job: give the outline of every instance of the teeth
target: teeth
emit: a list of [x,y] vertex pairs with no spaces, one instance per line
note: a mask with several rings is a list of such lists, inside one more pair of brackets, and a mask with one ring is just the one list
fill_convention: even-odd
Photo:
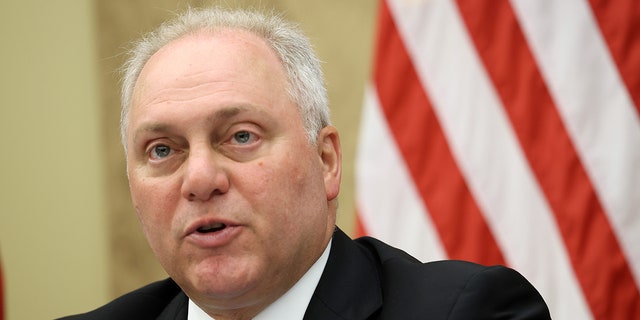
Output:
[[203,233],[212,232],[218,231],[223,229],[227,226],[225,224],[221,223],[216,223],[214,224],[202,227],[199,228],[198,231]]

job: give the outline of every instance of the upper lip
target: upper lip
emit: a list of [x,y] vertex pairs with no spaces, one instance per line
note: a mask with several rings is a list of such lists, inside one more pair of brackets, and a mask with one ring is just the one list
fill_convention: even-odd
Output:
[[202,218],[195,221],[188,226],[185,233],[185,236],[188,236],[194,233],[197,233],[199,229],[204,228],[208,228],[212,226],[220,225],[224,225],[225,227],[236,226],[240,225],[236,222],[228,220],[215,218]]

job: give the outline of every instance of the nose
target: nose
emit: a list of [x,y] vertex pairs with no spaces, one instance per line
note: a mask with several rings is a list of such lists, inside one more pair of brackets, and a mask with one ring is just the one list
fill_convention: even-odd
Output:
[[206,201],[217,195],[225,194],[229,188],[230,182],[225,168],[222,164],[222,159],[211,150],[206,148],[198,150],[191,150],[186,161],[183,173],[183,179],[181,192],[183,197],[190,201]]

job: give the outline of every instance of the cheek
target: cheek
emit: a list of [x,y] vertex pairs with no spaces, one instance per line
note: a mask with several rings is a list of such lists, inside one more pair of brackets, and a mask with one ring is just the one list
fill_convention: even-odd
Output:
[[175,192],[170,192],[170,188],[167,188],[167,184],[159,183],[150,179],[141,179],[131,178],[130,185],[132,201],[136,211],[139,220],[145,233],[150,240],[154,233],[162,234],[168,232],[170,228],[172,214],[171,213],[177,201]]
[[[259,163],[253,175],[255,184],[260,186],[256,188],[256,192],[261,192],[264,197],[273,199],[284,200],[283,205],[295,199],[308,193],[308,188],[313,182],[313,169],[307,163],[302,163],[309,160],[285,157],[266,163]],[[297,196],[291,199],[292,194]]]
[[260,180],[263,185],[257,192],[262,191],[261,196],[263,201],[268,203],[272,207],[276,214],[282,215],[281,222],[292,228],[297,228],[297,224],[304,224],[300,220],[307,220],[326,203],[324,195],[324,187],[321,169],[312,162],[312,159],[301,157],[288,157],[275,163],[270,167],[262,166],[263,174]]

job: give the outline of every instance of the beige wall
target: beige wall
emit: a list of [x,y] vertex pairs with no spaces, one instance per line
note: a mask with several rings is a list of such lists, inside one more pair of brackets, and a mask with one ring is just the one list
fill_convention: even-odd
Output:
[[[73,1],[1,0],[0,5],[0,31],[3,41],[0,53],[0,129],[3,154],[0,161],[0,260],[3,265],[8,302],[8,320],[50,318],[95,307],[122,293],[148,282],[165,276],[150,252],[141,234],[129,200],[122,151],[118,141],[118,83],[116,69],[122,62],[123,48],[133,39],[189,4],[195,6],[221,3],[226,6],[243,6],[256,1],[99,0]],[[344,155],[344,173],[338,224],[352,234],[354,222],[353,164],[364,84],[368,78],[372,50],[377,0],[261,0],[260,7],[275,9],[300,24],[310,37],[324,63],[334,123],[341,132]]]
[[104,152],[96,81],[95,32],[91,1],[60,0],[49,1],[1,0],[0,8],[0,259],[3,266],[8,320],[33,319],[47,319],[101,303],[108,298],[106,216],[104,192]]

